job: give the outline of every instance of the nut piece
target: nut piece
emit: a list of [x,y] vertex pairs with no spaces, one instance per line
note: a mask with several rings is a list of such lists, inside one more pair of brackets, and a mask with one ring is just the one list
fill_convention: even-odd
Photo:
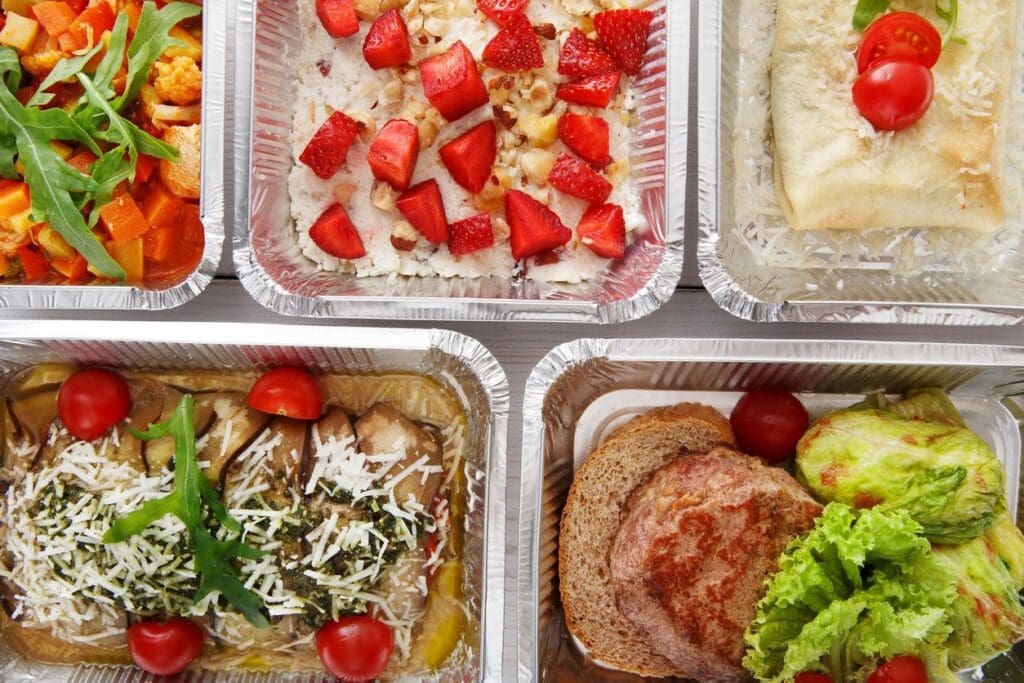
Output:
[[538,36],[548,40],[554,40],[557,36],[557,30],[553,23],[542,23],[534,26],[534,33]]
[[443,127],[444,123],[440,114],[435,108],[429,108],[422,118],[416,122],[419,134],[421,150],[431,147],[434,143],[439,130]]
[[554,96],[550,84],[542,78],[537,78],[527,93],[527,97],[534,111],[542,112],[546,112],[554,105]]
[[556,161],[555,155],[547,150],[539,149],[534,149],[527,152],[521,157],[520,164],[527,178],[534,184],[540,186],[547,185],[548,177]]
[[342,205],[346,205],[351,197],[358,188],[355,184],[348,182],[342,182],[335,186],[332,192],[332,195],[337,202]]
[[558,117],[551,115],[542,116],[532,112],[520,113],[518,124],[521,132],[526,135],[532,145],[546,148],[553,144],[558,138]]
[[376,208],[386,211],[390,211],[395,208],[397,197],[397,192],[388,184],[379,180],[374,182],[371,192],[371,201]]
[[356,122],[360,137],[367,141],[372,139],[376,133],[376,121],[371,113],[364,111],[348,112],[348,116]]
[[415,248],[420,234],[415,230],[411,224],[405,221],[397,221],[390,237],[391,244],[397,251],[410,252]]
[[385,98],[390,101],[401,101],[404,94],[404,84],[400,79],[396,78],[388,82],[383,88],[382,93]]
[[501,208],[506,191],[511,185],[511,177],[502,169],[496,168],[482,191],[474,197],[475,204],[481,211],[492,212],[496,211]]

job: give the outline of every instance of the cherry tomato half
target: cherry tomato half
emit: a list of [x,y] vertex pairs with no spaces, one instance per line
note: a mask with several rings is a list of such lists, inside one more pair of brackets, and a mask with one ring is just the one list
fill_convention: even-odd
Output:
[[927,670],[922,660],[913,656],[898,656],[883,664],[869,677],[867,683],[928,683]]
[[329,622],[318,630],[315,637],[318,654],[327,670],[342,681],[353,682],[374,680],[385,670],[393,649],[393,637],[389,628],[382,622],[372,617],[363,615],[348,617]]
[[181,618],[176,618],[165,622],[148,621],[134,624],[127,631],[127,645],[133,660],[143,670],[156,675],[171,675],[180,673],[190,665],[201,653],[204,643],[204,635],[201,629],[191,621]]
[[794,679],[794,683],[833,683],[831,678],[824,674],[816,672],[802,672],[804,673],[797,674]]
[[853,101],[860,113],[879,130],[894,131],[905,129],[918,121],[929,108],[934,94],[934,85],[931,70],[917,62],[905,60],[883,60],[874,64],[857,78],[852,89]]
[[942,39],[936,28],[922,16],[908,12],[893,12],[883,16],[871,24],[866,30],[857,55],[858,73],[862,73],[879,61],[885,59],[894,59],[914,61],[930,69],[935,65],[939,58],[942,47]]
[[307,370],[294,367],[280,367],[267,371],[255,382],[248,395],[247,402],[251,408],[266,413],[304,420],[315,420],[321,416],[323,400],[317,381]]
[[797,443],[807,430],[809,423],[808,413],[800,401],[791,394],[781,391],[763,390],[749,392],[743,396],[732,411],[730,419],[739,447],[743,452],[757,456],[772,464],[782,462],[794,454]]
[[65,380],[58,393],[57,400],[58,415],[70,434],[81,440],[92,441],[101,437],[113,426],[129,415],[132,403],[129,388],[121,376],[109,370],[93,368],[77,371]]

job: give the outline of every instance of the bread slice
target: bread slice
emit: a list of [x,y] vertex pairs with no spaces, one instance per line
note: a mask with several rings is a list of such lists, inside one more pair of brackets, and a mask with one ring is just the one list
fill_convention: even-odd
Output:
[[698,404],[685,403],[651,411],[635,418],[616,431],[587,458],[575,475],[561,518],[559,542],[559,575],[563,610],[568,629],[595,660],[624,671],[650,677],[681,676],[680,672],[665,658],[652,649],[647,638],[617,609],[611,583],[609,552],[618,531],[624,507],[634,489],[676,456],[687,453],[707,453],[717,446],[734,444],[734,438],[728,419],[712,408]]

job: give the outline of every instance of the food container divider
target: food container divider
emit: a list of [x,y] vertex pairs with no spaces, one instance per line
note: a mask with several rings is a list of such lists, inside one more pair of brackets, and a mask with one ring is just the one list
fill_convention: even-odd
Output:
[[[500,278],[462,279],[395,277],[358,278],[351,274],[321,272],[301,253],[290,212],[287,178],[294,162],[291,145],[293,80],[289,62],[281,57],[300,40],[295,4],[266,0],[238,0],[236,33],[237,39],[235,155],[235,202],[234,263],[239,278],[256,301],[280,314],[311,317],[465,320],[531,320],[614,323],[647,316],[672,296],[682,271],[686,164],[690,27],[689,7],[684,3],[657,0],[648,7],[655,12],[648,62],[642,74],[634,81],[639,107],[631,163],[638,180],[642,210],[651,227],[601,279],[579,285],[559,285]],[[356,200],[368,201],[369,188],[361,188]]]
[[[518,680],[523,681],[637,681],[639,677],[606,669],[586,657],[574,644],[564,624],[558,586],[558,537],[560,517],[576,467],[615,427],[630,417],[655,407],[687,401],[705,402],[728,412],[743,390],[779,388],[799,393],[813,416],[854,402],[868,392],[900,393],[915,388],[940,387],[948,391],[968,422],[998,454],[1006,471],[1011,509],[1021,521],[1021,445],[1024,440],[1024,348],[985,346],[827,341],[699,340],[677,339],[621,340],[583,339],[559,346],[543,359],[530,376],[525,392],[521,477],[518,575]],[[983,675],[963,680],[1014,681],[1024,676],[1024,645],[1018,644],[1012,653],[994,659],[985,666]]]
[[[934,241],[923,230],[886,231],[883,247],[881,237],[870,238],[870,255],[863,244],[852,247],[830,231],[801,239],[805,262],[799,267],[788,258],[766,262],[755,252],[772,249],[771,237],[757,236],[734,213],[736,164],[750,162],[733,152],[733,133],[750,125],[750,117],[740,116],[739,73],[740,50],[752,38],[741,34],[740,10],[748,0],[700,0],[698,42],[698,203],[699,219],[698,258],[700,275],[708,292],[723,309],[738,317],[759,322],[837,322],[954,325],[1024,325],[1024,224],[1011,217],[995,238],[968,232]],[[1024,129],[1024,41],[1018,37],[1009,115],[1011,132]],[[1024,193],[1007,186],[1008,195],[1024,203]],[[1010,163],[1024,170],[1024,159],[1019,151]],[[1004,183],[1013,183],[1013,176],[1004,173]]]
[[[505,373],[495,359],[478,341],[452,331],[406,330],[400,335],[381,329],[318,328],[274,325],[153,323],[143,326],[134,323],[106,322],[89,324],[61,321],[0,322],[0,374],[5,380],[20,369],[39,363],[61,362],[131,368],[168,369],[245,369],[292,364],[351,374],[415,373],[438,381],[459,401],[467,417],[466,477],[469,485],[465,552],[465,598],[471,625],[471,659],[463,670],[436,677],[437,681],[488,681],[500,678],[504,623],[506,456],[509,391]],[[7,682],[66,681],[105,683],[154,680],[140,670],[126,667],[54,666],[32,662],[20,656],[0,637],[0,680]],[[230,673],[198,672],[183,675],[183,679],[208,683],[234,683],[323,682],[325,673],[243,672]],[[295,343],[298,339],[317,340],[309,345]]]
[[221,259],[225,237],[225,210],[229,185],[225,179],[225,158],[226,130],[231,127],[226,96],[226,71],[228,42],[227,3],[208,0],[203,5],[203,38],[201,119],[202,123],[200,212],[205,234],[205,244],[202,257],[196,268],[183,282],[165,289],[150,289],[129,285],[43,285],[0,282],[0,308],[87,310],[162,310],[179,306],[197,297],[215,277]]

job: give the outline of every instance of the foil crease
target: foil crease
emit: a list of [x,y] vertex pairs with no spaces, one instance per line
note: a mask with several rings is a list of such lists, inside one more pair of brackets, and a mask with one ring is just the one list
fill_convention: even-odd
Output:
[[[500,679],[504,621],[507,426],[509,409],[509,389],[504,372],[492,354],[478,342],[456,332],[433,330],[405,330],[400,337],[386,329],[315,328],[271,325],[150,323],[146,325],[118,322],[29,321],[16,323],[0,321],[0,383],[22,368],[39,363],[63,362],[137,368],[238,369],[296,363],[328,371],[362,375],[405,371],[431,377],[446,387],[460,402],[467,417],[466,450],[469,500],[464,561],[466,569],[466,607],[479,626],[466,667],[434,677],[439,682],[495,681]],[[23,659],[0,637],[0,681],[29,682],[121,683],[165,680],[128,667],[80,666],[53,666]],[[276,683],[323,682],[325,674],[278,672],[186,672],[173,680],[208,683]],[[316,345],[298,345],[295,339],[317,339]]]
[[656,13],[647,67],[634,83],[640,107],[631,163],[639,183],[642,209],[652,228],[599,280],[579,285],[560,285],[494,278],[463,279],[392,277],[360,278],[348,274],[321,272],[300,251],[289,208],[287,177],[292,165],[289,67],[279,60],[287,44],[298,39],[294,4],[267,0],[240,0],[236,3],[236,121],[234,132],[235,224],[233,243],[235,270],[246,289],[260,304],[283,315],[325,318],[367,318],[421,320],[530,320],[613,323],[640,318],[654,312],[672,296],[682,272],[689,74],[690,16],[687,4],[657,0],[647,7]]
[[228,55],[230,40],[228,25],[229,4],[214,0],[203,3],[203,77],[202,100],[201,185],[200,208],[205,237],[205,245],[202,257],[195,270],[181,283],[167,289],[153,289],[124,285],[44,285],[0,283],[0,308],[84,310],[163,310],[180,306],[201,294],[215,276],[221,259],[225,237],[225,214],[229,185],[225,180],[227,167],[224,156],[226,133],[232,126],[230,103],[226,96]]
[[[1024,436],[1024,348],[1014,347],[873,342],[695,339],[582,339],[557,347],[537,365],[526,385],[523,409],[523,436],[519,519],[517,672],[507,672],[506,679],[576,681],[638,681],[642,678],[600,667],[574,647],[563,620],[558,587],[558,531],[561,511],[574,475],[574,454],[580,417],[603,396],[623,389],[654,392],[675,391],[742,391],[767,387],[827,394],[861,394],[879,391],[903,392],[913,388],[940,386],[956,396],[987,402],[1007,414],[1007,441],[1018,446]],[[1024,677],[1024,644],[1018,644],[1011,653],[998,657],[964,681],[1012,681]],[[1024,518],[1020,478],[1012,478],[1020,464],[1007,462],[1007,471],[1016,487],[1018,525]]]
[[[979,251],[977,260],[984,263],[973,272],[948,269],[936,256],[907,273],[895,260],[890,264],[863,262],[847,267],[835,267],[828,261],[836,256],[828,253],[808,268],[760,265],[734,224],[734,188],[733,131],[737,113],[737,66],[741,39],[737,17],[740,0],[700,0],[698,42],[698,131],[698,195],[699,233],[697,247],[700,276],[711,297],[724,309],[737,317],[758,322],[817,322],[1003,326],[1024,325],[1024,278],[1020,277],[1024,255],[1014,243],[999,255],[998,265]],[[1016,89],[1011,108],[1024,101],[1024,44],[1019,41],[1012,81]],[[1020,231],[1022,225],[1005,225],[1004,231]]]

